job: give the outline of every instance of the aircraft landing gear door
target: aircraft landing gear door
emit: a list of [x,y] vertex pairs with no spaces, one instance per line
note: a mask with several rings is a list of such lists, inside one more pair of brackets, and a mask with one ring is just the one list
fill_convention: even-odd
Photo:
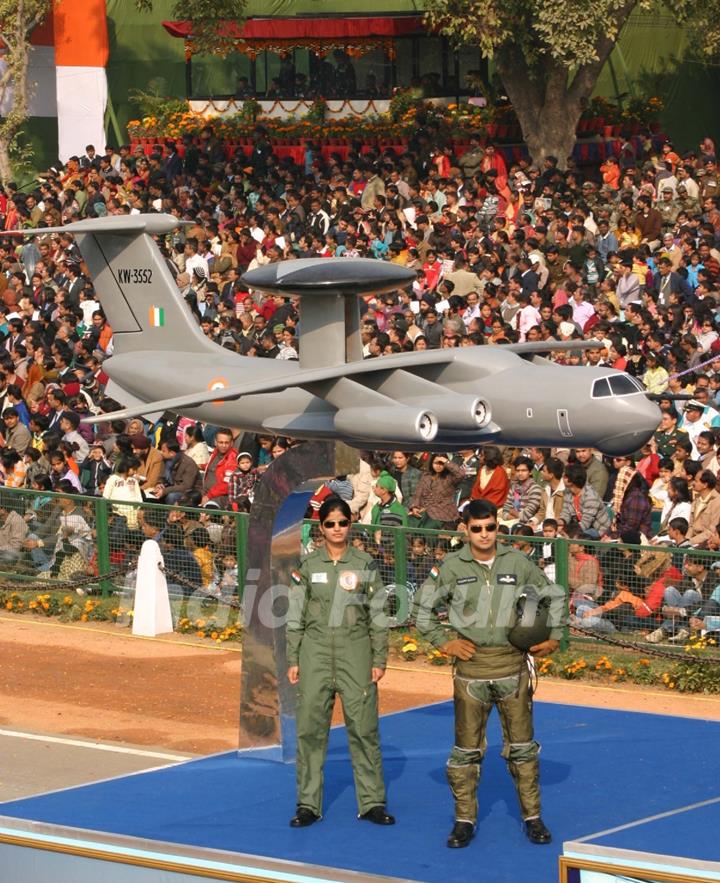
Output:
[[570,427],[569,418],[569,413],[567,409],[557,409],[557,420],[559,429],[562,436],[566,438],[572,438],[573,433]]

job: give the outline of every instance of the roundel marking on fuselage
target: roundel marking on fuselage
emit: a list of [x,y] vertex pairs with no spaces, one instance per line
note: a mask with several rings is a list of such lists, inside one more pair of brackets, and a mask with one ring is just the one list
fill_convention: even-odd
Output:
[[[211,379],[208,384],[208,389],[210,392],[224,389],[228,387],[229,383],[227,379],[223,377],[217,377]],[[221,400],[215,400],[210,403],[220,406],[226,403]]]

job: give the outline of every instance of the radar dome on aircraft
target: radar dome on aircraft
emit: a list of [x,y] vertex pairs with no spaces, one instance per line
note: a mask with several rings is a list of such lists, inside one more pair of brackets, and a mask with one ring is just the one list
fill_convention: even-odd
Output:
[[416,277],[415,272],[399,265],[359,258],[345,258],[339,257],[295,260],[269,264],[245,273],[242,280],[250,287],[262,291],[280,291],[284,294],[295,291],[300,294],[328,291],[360,295],[386,292],[410,286]]

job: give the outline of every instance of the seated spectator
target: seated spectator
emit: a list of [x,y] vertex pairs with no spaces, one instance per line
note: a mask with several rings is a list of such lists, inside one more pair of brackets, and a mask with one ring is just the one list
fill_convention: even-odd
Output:
[[655,630],[646,636],[646,642],[657,643],[668,639],[672,642],[683,642],[690,636],[689,618],[692,612],[701,607],[704,602],[711,597],[718,581],[716,572],[711,570],[712,560],[708,555],[701,552],[690,552],[685,555],[684,562],[685,577],[679,585],[668,585],[664,591],[662,613],[664,618],[662,624]]
[[[48,574],[64,581],[80,576],[84,577],[93,552],[93,531],[82,513],[81,498],[71,495],[63,497],[60,501],[61,510],[53,556],[45,567]],[[66,484],[62,489],[65,494],[71,491],[70,486]],[[77,594],[84,594],[84,590],[78,587]]]
[[112,472],[112,467],[105,456],[105,451],[103,443],[99,441],[91,445],[88,456],[81,464],[80,479],[84,492],[93,496],[101,496],[106,481]]
[[160,452],[164,461],[164,469],[162,477],[151,493],[147,493],[148,497],[158,499],[169,504],[176,504],[184,494],[198,486],[200,482],[198,466],[194,461],[181,451],[179,443],[174,438],[161,442]]
[[689,531],[687,538],[691,546],[699,548],[706,548],[716,526],[720,520],[720,495],[716,489],[717,480],[715,475],[707,470],[702,470],[696,475],[693,485],[695,496],[691,506]]
[[27,465],[17,450],[7,448],[0,450],[0,478],[4,487],[20,488],[24,487],[26,482]]
[[228,506],[233,511],[242,511],[241,507],[252,504],[255,486],[260,477],[253,465],[252,455],[246,451],[240,451],[237,456],[237,466],[232,474],[228,483]]
[[26,475],[25,482],[26,486],[32,487],[33,482],[37,476],[41,475],[47,477],[50,466],[49,462],[41,451],[33,447],[29,447],[26,451],[23,457],[26,467]]
[[131,447],[132,455],[140,460],[140,465],[138,469],[138,478],[140,482],[141,491],[145,494],[151,492],[162,479],[165,467],[165,462],[160,451],[151,445],[150,440],[142,433],[135,433],[128,436]]
[[2,417],[4,425],[4,431],[0,438],[0,442],[4,437],[4,447],[15,450],[22,456],[30,445],[32,440],[32,436],[30,431],[27,427],[20,419],[19,411],[14,407],[9,407],[4,411]]
[[600,499],[604,499],[609,480],[609,473],[601,458],[596,455],[592,448],[576,448],[574,451],[574,460],[584,468],[588,484],[593,488]]
[[13,564],[19,560],[23,551],[23,544],[28,532],[27,524],[17,510],[22,501],[19,497],[13,497],[4,491],[0,493],[0,564]]
[[189,538],[189,544],[193,555],[199,567],[201,574],[201,583],[204,588],[208,588],[214,578],[214,560],[209,532],[205,527],[198,527],[193,530]]
[[537,564],[540,559],[542,548],[540,544],[531,542],[527,539],[534,536],[534,532],[531,526],[527,524],[516,523],[511,529],[512,547],[521,552]]
[[410,551],[408,558],[408,567],[407,574],[408,582],[417,589],[427,578],[434,564],[434,560],[428,547],[428,542],[424,536],[413,536],[411,540]]
[[647,483],[639,472],[635,471],[624,492],[620,509],[615,518],[616,532],[621,533],[628,531],[636,531],[646,539],[652,534],[651,517],[652,509],[648,493]]
[[210,459],[210,452],[204,438],[201,423],[195,423],[185,427],[185,440],[186,444],[185,453],[196,462],[199,468],[202,469],[206,466]]
[[[28,528],[28,532],[23,543],[23,548],[34,566],[38,569],[45,569],[52,556],[57,534],[61,512],[60,499],[51,496],[38,494],[33,496],[29,507],[23,516]],[[53,489],[48,474],[37,474],[31,484],[31,489],[37,491],[49,491]]]
[[543,497],[543,489],[532,477],[533,464],[529,458],[521,456],[513,460],[514,474],[514,479],[511,483],[509,493],[500,517],[501,522],[510,526],[518,523],[522,524],[529,523],[540,510]]
[[652,540],[652,544],[662,544],[670,542],[668,534],[668,527],[673,519],[682,518],[689,522],[691,514],[691,498],[689,486],[686,480],[678,476],[673,476],[669,481],[667,487],[667,498],[662,509],[660,524],[656,535]]
[[80,423],[80,415],[73,411],[64,411],[59,418],[59,427],[63,434],[63,441],[72,446],[73,452],[72,456],[78,464],[83,462],[89,453],[89,446],[86,440],[78,431],[78,427]]
[[579,524],[580,528],[588,538],[598,539],[606,533],[610,525],[610,520],[606,506],[593,488],[588,482],[585,470],[579,463],[566,466],[564,474],[565,492],[561,519],[568,526],[574,519]]
[[564,465],[557,457],[547,457],[542,465],[540,475],[542,482],[543,498],[538,512],[530,519],[530,523],[536,531],[549,520],[556,522],[561,517],[564,500],[565,486],[563,479]]
[[108,477],[103,489],[102,497],[112,502],[112,517],[109,530],[109,539],[111,554],[122,560],[128,539],[128,532],[135,532],[139,531],[138,512],[143,499],[139,481],[136,474],[140,467],[140,459],[131,456],[119,459],[113,473]]
[[625,631],[632,630],[646,630],[654,625],[662,604],[665,591],[669,585],[674,584],[682,578],[682,574],[674,564],[668,552],[645,552],[634,566],[632,573],[622,569],[614,574],[616,592],[611,599],[600,605],[588,603],[578,608],[577,613],[578,620],[590,628],[597,630],[603,629],[598,620],[609,620],[617,628]]
[[218,568],[216,578],[210,588],[212,593],[227,600],[229,598],[236,598],[238,594],[238,569],[237,560],[234,554],[226,553],[222,557],[218,563]]
[[477,474],[477,478],[471,492],[470,499],[485,499],[494,504],[500,511],[504,507],[510,487],[510,481],[505,467],[501,449],[494,445],[488,445],[481,448],[480,453],[480,467]]
[[225,428],[217,429],[214,440],[215,448],[205,468],[202,481],[203,498],[201,502],[202,506],[211,501],[217,503],[220,508],[227,508],[228,502],[228,482],[237,465],[237,452],[233,447],[233,439],[232,430]]
[[583,533],[576,521],[567,526],[566,532],[570,541],[568,547],[568,586],[570,593],[570,611],[575,611],[580,603],[597,601],[601,596],[603,591],[603,580],[599,560],[592,547],[585,546],[581,541],[584,537]]
[[673,475],[674,463],[670,458],[661,458],[658,464],[658,475],[653,482],[650,488],[650,497],[654,509],[663,509],[669,498],[669,484],[670,480]]
[[180,524],[174,523],[168,524],[163,532],[161,545],[167,581],[170,590],[188,597],[193,591],[193,587],[199,587],[202,583],[202,578],[200,566],[196,557],[185,545],[185,534]]
[[65,454],[58,450],[50,453],[50,478],[53,486],[53,490],[58,490],[60,482],[64,480],[68,482],[77,493],[82,493],[82,487],[78,475],[70,468]]
[[705,632],[717,642],[720,634],[720,584],[713,591],[709,598],[704,601],[700,607],[691,614],[689,621],[690,631],[696,633],[701,632]]
[[690,547],[690,543],[687,539],[687,535],[689,528],[688,520],[682,517],[678,517],[671,520],[668,525],[667,530],[668,540],[667,545],[682,548]]
[[552,518],[546,518],[542,524],[542,535],[545,541],[541,547],[540,556],[537,562],[540,567],[551,582],[555,582],[556,577],[555,558],[555,544],[554,540],[557,538],[559,525],[557,520]]

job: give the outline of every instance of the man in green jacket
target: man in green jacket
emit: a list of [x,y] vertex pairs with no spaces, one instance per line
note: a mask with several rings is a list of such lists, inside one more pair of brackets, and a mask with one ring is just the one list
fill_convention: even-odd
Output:
[[385,811],[386,798],[378,729],[377,683],[384,676],[388,649],[387,621],[383,611],[384,586],[371,556],[350,546],[348,540],[351,518],[350,506],[338,497],[328,497],[319,509],[319,519],[324,545],[307,556],[292,574],[286,635],[289,682],[298,685],[296,721],[297,733],[297,811],[290,823],[292,827],[305,827],[320,819],[322,811],[323,771],[332,712],[336,694],[340,695],[348,738],[360,818],[382,825],[394,825],[395,819]]
[[[456,660],[454,672],[455,743],[447,764],[447,775],[455,802],[455,824],[446,844],[453,849],[468,846],[474,835],[478,809],[477,790],[486,743],[486,725],[494,705],[501,717],[504,740],[503,753],[516,786],[526,833],[532,843],[550,843],[551,835],[541,819],[538,754],[540,745],[534,740],[530,678],[526,653],[511,644],[508,635],[515,622],[518,601],[532,587],[540,598],[549,597],[550,637],[529,649],[536,658],[556,651],[566,618],[564,589],[550,584],[540,569],[521,553],[509,547],[497,545],[497,510],[488,500],[474,500],[466,506],[462,517],[468,541],[459,552],[446,556],[441,566],[433,569],[419,593],[415,609],[416,627],[431,643]],[[434,612],[441,603],[447,607],[450,630],[443,627]]]

